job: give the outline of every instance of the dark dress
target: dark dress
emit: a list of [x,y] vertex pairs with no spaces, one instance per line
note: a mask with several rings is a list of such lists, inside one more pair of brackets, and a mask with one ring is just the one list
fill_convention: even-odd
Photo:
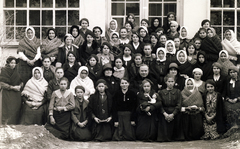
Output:
[[[184,139],[183,133],[181,128],[181,115],[180,110],[182,102],[182,97],[181,93],[179,89],[173,88],[174,89],[170,90],[165,89],[161,90],[159,94],[160,98],[160,102],[161,104],[159,117],[158,130],[158,134],[157,141],[163,142],[166,141],[179,141]],[[165,112],[168,114],[174,114],[174,118],[171,122],[167,122],[163,114]]]
[[71,68],[69,64],[70,63],[65,63],[63,66],[64,73],[64,77],[66,77],[68,79],[69,83],[70,84],[73,79],[78,75],[78,69],[80,68],[79,64],[75,62],[73,66]]
[[192,72],[194,68],[194,64],[193,66],[188,60],[183,64],[177,63],[178,65],[179,73],[182,74],[187,75],[187,76],[192,78],[193,76],[192,77]]
[[227,78],[222,75],[219,76],[221,77],[217,80],[214,80],[213,75],[212,75],[208,77],[208,79],[212,79],[215,83],[215,91],[221,94],[223,98],[224,97],[226,96],[226,91],[225,87],[227,83]]
[[136,48],[134,47],[133,42],[134,41],[130,41],[129,44],[131,44],[133,48],[132,52],[133,54],[137,53],[141,53],[143,56],[144,43],[142,42],[140,42],[138,47]]
[[166,76],[169,65],[168,61],[165,61],[161,62],[156,60],[150,65],[149,69],[150,67],[150,73],[151,71],[157,80],[157,83],[160,85],[164,84],[164,77]]
[[[60,47],[59,47],[58,51],[57,62],[61,63],[63,65],[65,63],[67,63],[67,54],[66,50],[68,49],[65,45]],[[76,56],[76,61],[79,62],[80,62],[79,57],[79,50],[77,46],[76,45],[72,45],[69,50],[69,51],[73,51],[73,52]]]
[[14,69],[10,69],[12,68],[5,66],[7,67],[5,67],[1,69],[0,80],[0,85],[2,89],[2,124],[15,124],[13,125],[19,124],[21,111],[22,102],[21,97],[21,91],[15,91],[10,89],[10,85],[11,86],[21,85],[22,82],[16,68]]
[[[102,98],[98,91],[97,91],[89,97],[89,109],[92,114],[93,118],[96,117],[100,119],[101,120],[105,120],[111,116],[112,116],[112,95],[111,97],[110,93],[106,92],[104,97]],[[92,128],[92,134],[93,140],[98,141],[104,141],[111,140],[112,138],[112,121],[108,122],[104,122],[96,123],[93,119]]]
[[120,89],[115,95],[113,98],[114,99],[113,104],[113,121],[119,123],[119,125],[115,130],[113,137],[113,140],[120,141],[132,141],[136,140],[135,133],[135,128],[131,125],[131,121],[137,122],[136,121],[136,108],[137,102],[135,93],[133,91],[129,90],[124,94]]
[[[175,81],[174,88],[179,89],[181,92],[184,88],[185,84],[185,78],[183,76],[177,75]],[[163,89],[167,88],[167,86],[165,82],[164,81],[162,88]]]
[[[136,136],[137,140],[146,141],[155,141],[157,137],[158,121],[157,110],[160,106],[159,97],[155,92],[156,97],[157,95],[156,102],[151,104],[147,102],[150,101],[149,97],[146,97],[143,92],[140,92],[137,96],[138,103],[137,110],[137,121]],[[140,109],[144,109],[148,106],[150,106],[150,110],[149,113],[147,113]],[[154,93],[154,91],[151,91],[149,95],[152,97]],[[150,112],[150,116],[149,114]]]
[[111,93],[111,94],[113,97],[118,90],[119,90],[119,86],[120,80],[113,76],[109,77],[103,76],[100,78],[103,79],[106,81],[108,88],[108,92]]
[[87,41],[85,41],[82,46],[81,46],[79,51],[80,61],[82,65],[86,65],[87,63],[87,59],[93,54],[97,55],[98,53],[98,45],[94,40],[92,43],[91,47],[88,47],[87,45]]
[[102,75],[102,68],[101,64],[97,63],[96,65],[92,67],[88,64],[87,65],[89,71],[89,75],[88,75],[90,79],[92,79],[93,82],[96,82],[99,78],[100,80],[100,78]]

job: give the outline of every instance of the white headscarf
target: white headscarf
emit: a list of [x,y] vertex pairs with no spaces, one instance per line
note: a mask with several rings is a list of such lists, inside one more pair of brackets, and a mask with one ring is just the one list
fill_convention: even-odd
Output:
[[[26,28],[25,31],[25,36],[30,40],[34,39],[35,35],[35,29],[32,27],[30,26]],[[32,38],[30,39],[27,34],[27,32],[29,29],[32,30],[33,34]]]
[[[180,64],[184,64],[187,60],[187,54],[185,50],[181,50],[177,52],[176,57],[178,61]],[[180,53],[183,53],[185,56],[184,62],[180,62],[179,57]]]
[[[188,38],[188,30],[186,26],[181,26],[179,33],[180,33],[179,37],[180,39],[184,39]],[[182,33],[181,35],[182,29],[185,29],[187,34],[186,37],[182,37]]]
[[[156,57],[157,59],[156,60],[161,62],[166,61],[166,53],[165,48],[161,47],[157,49],[156,53]],[[159,55],[158,57],[159,51],[162,51],[164,54],[164,58],[163,59],[159,59]]]
[[[174,41],[170,40],[167,40],[165,44],[165,47],[166,53],[175,54],[176,54],[176,50]],[[168,43],[172,43],[173,47],[173,51],[171,52],[168,51],[167,48]]]
[[238,41],[237,41],[235,33],[234,34],[233,30],[226,30],[228,31],[224,31],[226,32],[224,33],[229,32],[231,33],[231,37],[230,41],[225,38],[222,42],[223,49],[228,51],[229,54],[235,56],[238,54],[239,56],[240,54],[240,42]]
[[[114,19],[112,19],[109,23],[109,29],[113,32],[115,32],[117,30],[118,26],[118,24],[116,20]],[[110,27],[111,22],[115,22],[116,26],[115,30],[112,30]]]
[[187,78],[185,81],[185,87],[187,87],[187,83],[189,80],[193,82],[193,89],[189,91],[192,92],[193,92],[196,87],[195,80],[192,78]]
[[225,53],[228,60],[229,56],[229,55],[227,51],[225,50],[221,50],[219,53],[219,57],[221,57],[221,54],[224,53]]

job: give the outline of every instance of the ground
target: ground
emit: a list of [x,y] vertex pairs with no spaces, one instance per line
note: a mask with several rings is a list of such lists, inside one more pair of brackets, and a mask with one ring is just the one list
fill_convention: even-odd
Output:
[[97,149],[101,148],[104,149],[126,149],[130,148],[143,149],[152,149],[154,148],[169,149],[224,149],[228,148],[229,149],[240,149],[240,143],[237,141],[240,141],[240,132],[239,130],[234,133],[228,138],[211,141],[203,141],[205,140],[182,142],[166,142],[162,143],[154,142],[139,142],[141,141],[133,142],[113,142],[115,141],[109,142],[82,142],[64,141],[56,138],[45,129],[44,126],[39,126],[35,125],[29,126],[16,125],[14,126],[1,126],[0,131],[0,149],[57,149],[61,148],[62,149],[82,149],[86,148]]

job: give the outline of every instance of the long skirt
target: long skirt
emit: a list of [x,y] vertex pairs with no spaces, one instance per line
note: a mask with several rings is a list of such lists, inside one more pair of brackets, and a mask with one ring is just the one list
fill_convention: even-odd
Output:
[[113,140],[118,141],[134,141],[136,140],[135,133],[135,129],[131,124],[131,112],[127,111],[120,111],[122,112],[118,112],[118,118],[119,126],[115,129],[113,137]]
[[93,127],[92,133],[93,137],[93,140],[96,141],[107,141],[112,139],[112,127],[110,122],[106,123],[105,122],[97,124],[98,123],[94,122]]
[[156,113],[153,112],[151,116],[148,115],[144,112],[140,112],[142,113],[138,115],[137,121],[136,136],[137,140],[146,141],[155,141],[157,137],[157,117]]
[[179,114],[175,115],[173,120],[170,122],[166,121],[164,116],[162,113],[159,118],[158,129],[158,134],[157,141],[161,142],[174,141],[180,141],[184,140],[184,137],[181,124],[181,115]]
[[21,109],[22,103],[21,92],[14,91],[10,90],[7,90],[3,89],[2,92],[2,124],[13,124],[15,125],[20,123]]
[[22,111],[21,124],[24,125],[31,125],[35,124],[40,125],[45,125],[46,121],[46,104],[45,104],[41,106],[37,109],[33,109],[28,106],[29,105],[24,104],[23,107]]
[[71,113],[70,111],[62,112],[57,111],[53,111],[53,116],[55,120],[55,125],[53,125],[50,123],[50,119],[49,121],[46,125],[45,128],[56,137],[60,139],[67,140],[70,138],[70,134],[71,120]]
[[80,141],[90,141],[92,136],[91,135],[91,131],[89,129],[88,125],[83,128],[80,127],[73,123],[72,125],[71,136],[73,140]]
[[202,113],[195,114],[193,115],[185,113],[183,113],[182,116],[181,121],[182,119],[182,126],[185,139],[186,140],[196,140],[200,139],[200,137],[204,134],[203,125],[203,117]]

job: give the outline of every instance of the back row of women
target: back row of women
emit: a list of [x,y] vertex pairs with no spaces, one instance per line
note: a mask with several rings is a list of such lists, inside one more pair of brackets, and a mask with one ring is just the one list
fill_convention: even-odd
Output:
[[31,27],[26,28],[26,36],[20,41],[18,50],[19,60],[11,56],[7,59],[6,67],[2,68],[0,78],[3,101],[3,124],[19,124],[29,125],[33,124],[44,125],[54,135],[59,138],[85,141],[92,140],[100,141],[115,140],[169,141],[180,140],[211,139],[218,138],[227,131],[238,127],[239,123],[240,93],[240,87],[238,62],[239,58],[240,44],[231,30],[226,30],[225,39],[221,41],[212,27],[211,29],[209,20],[202,20],[202,26],[192,40],[187,38],[187,27],[180,27],[174,19],[174,13],[168,13],[169,24],[159,27],[160,19],[154,18],[151,27],[148,27],[148,20],[144,19],[140,23],[145,26],[135,27],[134,22],[134,15],[129,14],[126,24],[117,33],[117,20],[111,20],[109,29],[105,32],[106,37],[102,37],[102,28],[95,26],[93,32],[87,29],[89,22],[86,18],[80,20],[81,29],[77,26],[73,26],[63,39],[64,43],[57,37],[54,29],[49,29],[47,38],[43,40],[41,47],[39,41],[35,36],[35,30]]

